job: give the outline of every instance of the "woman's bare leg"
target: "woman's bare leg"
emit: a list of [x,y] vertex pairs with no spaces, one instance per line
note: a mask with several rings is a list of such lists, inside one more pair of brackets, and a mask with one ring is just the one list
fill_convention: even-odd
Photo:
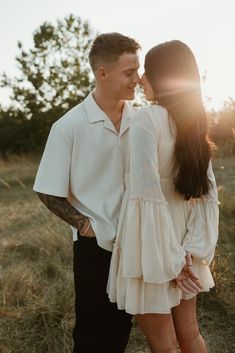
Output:
[[180,348],[182,353],[208,353],[205,343],[199,331],[196,314],[196,296],[191,299],[187,300],[182,300],[180,304],[172,309],[172,315],[174,323],[175,331]]
[[144,333],[147,339],[152,353],[177,353],[177,343],[172,316],[171,314],[144,314],[142,315],[136,315],[135,317],[138,324]]

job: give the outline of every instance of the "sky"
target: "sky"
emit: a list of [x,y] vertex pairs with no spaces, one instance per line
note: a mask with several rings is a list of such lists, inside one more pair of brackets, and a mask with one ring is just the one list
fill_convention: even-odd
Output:
[[[0,64],[0,73],[5,72],[11,77],[17,75],[17,70],[15,57],[18,53],[17,42],[21,41],[26,50],[32,47],[33,32],[45,21],[49,21],[55,24],[57,18],[62,18],[71,13],[89,21],[91,26],[100,33],[116,31],[134,38],[142,45],[142,51],[140,55],[141,63],[140,73],[143,72],[144,55],[151,47],[167,40],[178,39],[184,41],[192,50],[195,54],[201,76],[206,73],[206,80],[203,84],[203,93],[205,101],[209,108],[219,109],[229,97],[235,98],[235,22],[234,18],[235,8],[235,0],[115,0],[42,0],[38,1],[30,0],[0,0],[0,41],[1,45]],[[4,105],[8,104],[9,91],[5,89],[0,89],[0,102]]]

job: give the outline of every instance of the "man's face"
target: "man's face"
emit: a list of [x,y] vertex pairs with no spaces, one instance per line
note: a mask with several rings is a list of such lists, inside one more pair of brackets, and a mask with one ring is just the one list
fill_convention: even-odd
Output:
[[108,92],[114,99],[121,100],[130,100],[134,99],[135,93],[135,89],[136,85],[140,82],[140,78],[138,74],[139,62],[138,54],[124,53],[119,58],[117,62],[108,66],[105,71],[106,71],[105,77],[103,83],[105,84],[105,88]]

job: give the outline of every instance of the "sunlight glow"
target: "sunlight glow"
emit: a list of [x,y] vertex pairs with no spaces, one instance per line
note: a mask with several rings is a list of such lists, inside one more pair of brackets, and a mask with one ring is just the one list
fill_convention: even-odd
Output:
[[[89,21],[93,28],[100,33],[116,31],[137,39],[141,45],[143,55],[152,47],[167,40],[178,39],[186,43],[192,50],[196,58],[201,76],[206,72],[205,80],[202,80],[202,92],[206,106],[210,109],[218,109],[222,107],[224,101],[231,97],[235,100],[235,43],[234,39],[235,27],[234,15],[235,7],[234,0],[181,0],[177,1],[169,0],[150,0],[146,1],[122,0],[115,2],[108,0],[101,0],[97,2],[90,0],[83,1],[71,0],[64,1],[60,0],[42,0],[32,5],[30,0],[13,1],[11,0],[3,4],[0,15],[0,39],[1,43],[0,74],[4,71],[11,77],[17,74],[15,57],[18,53],[17,48],[17,41],[20,40],[26,50],[33,47],[33,33],[43,22],[48,21],[55,25],[56,18],[62,18],[71,13]],[[6,104],[9,99],[8,91],[0,89],[0,103]],[[9,32],[9,20],[11,24],[11,29]]]

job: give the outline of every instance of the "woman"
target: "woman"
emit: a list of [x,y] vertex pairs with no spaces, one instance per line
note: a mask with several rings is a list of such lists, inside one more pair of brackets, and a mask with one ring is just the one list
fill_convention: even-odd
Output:
[[[182,353],[207,353],[206,346],[199,332],[196,316],[196,296],[199,291],[208,291],[214,284],[209,265],[213,258],[218,234],[218,204],[216,184],[211,165],[211,146],[207,136],[208,128],[206,115],[202,103],[199,73],[195,59],[190,49],[184,43],[175,40],[161,44],[151,49],[145,57],[145,73],[142,78],[142,82],[147,100],[155,103],[142,109],[133,117],[130,129],[130,173],[126,175],[126,190],[123,201],[117,237],[114,247],[107,290],[110,300],[117,303],[118,307],[134,315],[139,325],[147,337],[152,353],[177,353],[177,340]],[[189,259],[185,262],[190,253],[192,257],[192,267]]]

